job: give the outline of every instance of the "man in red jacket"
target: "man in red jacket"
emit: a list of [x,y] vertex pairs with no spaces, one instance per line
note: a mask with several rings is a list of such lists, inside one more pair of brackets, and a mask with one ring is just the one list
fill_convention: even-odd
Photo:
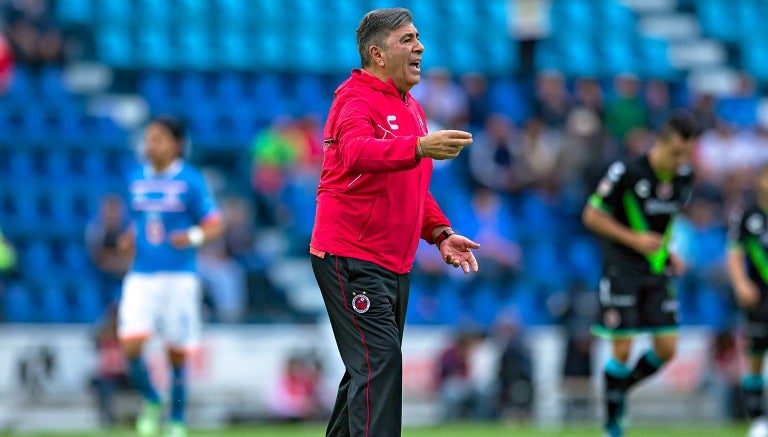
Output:
[[353,70],[350,77],[337,89],[324,131],[324,162],[318,190],[316,217],[310,247],[313,270],[323,296],[339,351],[346,368],[327,430],[326,436],[392,437],[401,435],[402,363],[401,345],[409,291],[409,276],[420,237],[437,246],[447,264],[462,268],[465,273],[479,269],[471,250],[480,246],[451,230],[450,223],[428,191],[434,159],[452,159],[473,140],[470,133],[446,129],[428,135],[423,109],[408,91],[419,82],[423,47],[409,10],[399,8],[373,10],[365,15],[356,32],[362,68]]

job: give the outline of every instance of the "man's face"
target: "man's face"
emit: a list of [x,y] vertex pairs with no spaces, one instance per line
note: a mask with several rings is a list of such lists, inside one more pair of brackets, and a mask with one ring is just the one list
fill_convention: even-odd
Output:
[[153,162],[169,162],[175,158],[178,152],[178,146],[177,142],[170,132],[163,126],[157,123],[152,123],[147,128],[145,132],[145,152],[148,159]]
[[694,140],[690,139],[686,140],[676,133],[672,133],[666,138],[661,138],[661,144],[663,152],[663,157],[662,161],[665,171],[671,172],[675,172],[681,167],[689,163],[690,161],[693,148]]
[[402,92],[407,92],[420,81],[421,75],[421,60],[424,48],[418,38],[418,32],[413,24],[407,24],[392,31],[386,41],[386,48],[382,48],[384,52],[384,69],[388,77],[392,79],[397,89]]

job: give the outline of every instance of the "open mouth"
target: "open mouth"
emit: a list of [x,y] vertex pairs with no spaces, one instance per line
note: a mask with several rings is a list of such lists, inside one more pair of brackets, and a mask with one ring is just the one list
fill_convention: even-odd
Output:
[[414,61],[409,64],[409,67],[416,70],[420,72],[420,66],[421,62],[419,61]]

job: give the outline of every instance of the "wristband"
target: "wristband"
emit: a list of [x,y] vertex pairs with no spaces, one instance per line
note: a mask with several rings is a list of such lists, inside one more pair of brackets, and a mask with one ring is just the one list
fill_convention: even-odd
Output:
[[454,236],[455,232],[450,228],[448,228],[444,230],[436,237],[434,242],[436,246],[440,247],[440,244],[453,234]]
[[204,243],[205,237],[204,231],[198,226],[194,226],[189,228],[187,236],[189,241],[192,246],[197,247],[201,246]]
[[421,137],[417,137],[417,146],[416,148],[417,158],[423,158],[424,156],[423,147],[421,144]]

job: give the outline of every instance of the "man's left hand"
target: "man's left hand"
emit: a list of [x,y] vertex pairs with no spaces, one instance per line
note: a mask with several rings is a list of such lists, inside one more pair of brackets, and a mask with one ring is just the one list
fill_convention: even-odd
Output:
[[478,272],[478,263],[471,250],[480,248],[479,244],[474,242],[463,236],[457,234],[453,234],[442,242],[439,247],[440,252],[445,262],[456,267],[461,267],[466,275],[471,271]]
[[669,263],[670,271],[671,275],[676,276],[682,276],[687,271],[687,266],[685,262],[677,255],[673,253],[670,253],[669,258]]

